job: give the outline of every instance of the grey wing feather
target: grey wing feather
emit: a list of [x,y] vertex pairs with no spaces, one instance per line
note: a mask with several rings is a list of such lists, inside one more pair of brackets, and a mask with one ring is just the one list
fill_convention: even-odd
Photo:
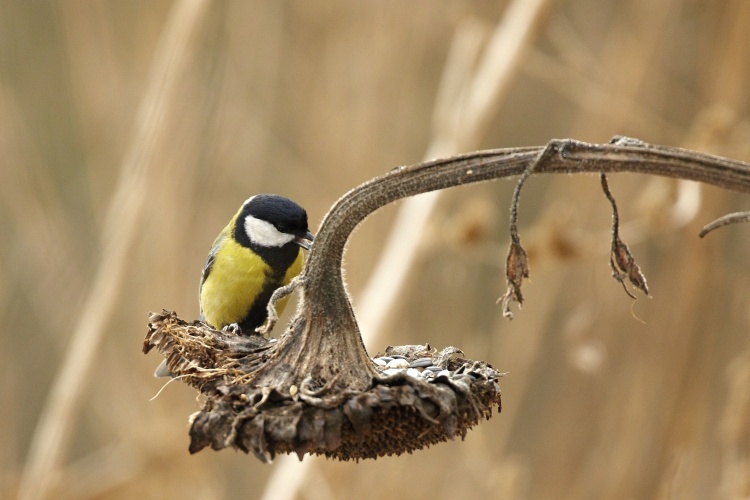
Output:
[[[199,305],[201,301],[201,294],[203,285],[208,277],[213,265],[219,248],[226,237],[225,233],[223,230],[222,233],[216,238],[208,255],[201,274],[201,278],[199,286]],[[202,306],[201,304],[200,313],[201,322],[205,320],[203,313]]]

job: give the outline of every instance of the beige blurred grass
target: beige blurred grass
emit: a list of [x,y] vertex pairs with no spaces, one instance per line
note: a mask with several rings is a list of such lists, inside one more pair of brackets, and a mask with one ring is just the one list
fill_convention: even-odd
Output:
[[147,200],[156,194],[151,192],[165,128],[176,125],[165,118],[170,114],[171,99],[183,71],[195,32],[200,25],[207,4],[202,0],[183,0],[174,5],[156,49],[143,99],[139,107],[131,141],[125,154],[102,228],[102,255],[90,290],[57,374],[35,428],[20,486],[20,497],[31,499],[49,497],[55,486],[62,454],[66,451],[73,432],[73,424],[83,395],[94,372],[92,368],[96,353],[119,300],[123,281],[132,264],[127,255],[133,245],[143,223],[143,210]]
[[[526,288],[527,304],[510,324],[493,303],[500,292],[510,182],[448,191],[427,227],[427,239],[396,310],[383,320],[390,335],[367,348],[374,352],[391,343],[452,344],[511,373],[503,382],[504,412],[471,432],[464,443],[449,443],[409,456],[345,465],[319,459],[299,497],[528,498],[742,498],[748,496],[748,405],[743,391],[748,371],[750,248],[746,227],[727,228],[698,241],[700,224],[731,210],[747,208],[747,199],[705,188],[697,217],[677,221],[673,216],[680,187],[672,181],[620,175],[610,180],[624,220],[623,233],[647,275],[655,298],[631,303],[609,276],[607,264],[609,210],[594,178],[531,179],[521,201],[521,236],[530,251],[532,280]],[[468,18],[492,28],[502,16],[505,4],[409,2],[215,3],[207,10],[168,118],[170,126],[156,153],[159,162],[119,299],[98,352],[93,374],[70,432],[55,495],[64,498],[200,497],[207,498],[259,497],[271,469],[242,454],[204,452],[191,458],[187,453],[186,416],[197,408],[193,392],[175,384],[150,403],[160,384],[150,376],[157,359],[139,354],[148,311],[165,307],[195,316],[198,273],[213,236],[246,196],[261,191],[282,193],[301,202],[316,221],[344,190],[397,165],[418,161],[429,142],[439,79],[457,26]],[[0,19],[0,173],[2,348],[0,497],[15,496],[37,422],[99,264],[104,232],[119,230],[105,216],[171,2],[44,5],[5,1]],[[748,6],[745,1],[626,3],[573,0],[555,4],[501,108],[494,111],[481,147],[539,144],[554,136],[604,141],[616,133],[748,159]],[[347,254],[347,277],[355,302],[379,254],[395,210],[378,212],[354,236]]]

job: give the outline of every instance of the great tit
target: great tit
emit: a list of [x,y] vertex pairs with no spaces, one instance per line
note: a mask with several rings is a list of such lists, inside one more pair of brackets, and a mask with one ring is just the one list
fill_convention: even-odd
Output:
[[[279,287],[287,284],[301,271],[303,259],[302,249],[309,250],[313,235],[308,228],[307,214],[304,209],[289,199],[277,195],[261,194],[248,199],[215,240],[203,269],[199,289],[201,318],[217,330],[236,324],[242,332],[251,333],[265,322],[267,317],[267,305],[273,292]],[[277,311],[281,314],[287,303],[287,297],[276,305]]]
[[[302,249],[309,250],[314,236],[309,230],[306,211],[293,201],[277,195],[261,194],[249,198],[221,232],[214,242],[203,269],[199,289],[201,319],[216,329],[231,328],[245,334],[251,334],[266,321],[268,303],[274,291],[281,286],[288,284],[302,270],[303,256]],[[275,305],[279,314],[283,311],[288,301],[286,296]],[[170,375],[163,362],[156,372],[156,376]]]

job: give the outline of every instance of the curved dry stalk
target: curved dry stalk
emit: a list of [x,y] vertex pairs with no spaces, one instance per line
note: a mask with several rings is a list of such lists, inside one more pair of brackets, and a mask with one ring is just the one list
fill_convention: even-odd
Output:
[[750,168],[746,163],[674,147],[651,145],[637,141],[620,139],[612,144],[590,144],[570,139],[553,140],[544,147],[516,148],[482,151],[396,169],[357,188],[340,199],[332,208],[323,220],[303,273],[304,319],[314,323],[334,323],[337,336],[347,332],[358,335],[358,329],[344,288],[341,271],[341,264],[344,247],[350,233],[368,214],[389,203],[408,196],[445,188],[523,174],[528,171],[534,174],[555,173],[605,173],[628,172],[651,174],[703,182],[734,191],[750,192]]
[[590,144],[568,139],[550,141],[546,146],[482,151],[398,168],[343,195],[324,218],[300,278],[302,301],[284,335],[275,343],[264,343],[262,337],[240,342],[195,323],[189,326],[170,313],[154,314],[143,350],[156,346],[168,359],[168,369],[207,395],[206,406],[191,423],[192,453],[210,445],[215,449],[231,446],[255,453],[262,460],[271,460],[278,453],[321,453],[338,459],[361,459],[408,451],[463,434],[500,403],[497,379],[502,375],[482,362],[459,362],[450,358],[459,352],[451,347],[439,353],[428,346],[405,346],[386,353],[403,358],[409,367],[425,362],[437,369],[450,368],[431,381],[377,368],[366,352],[343,281],[341,264],[345,244],[353,229],[372,212],[393,201],[424,192],[527,173],[597,173],[630,172],[653,174],[705,182],[727,189],[750,193],[750,164],[672,147],[654,146],[623,138],[609,144]]
[[737,212],[735,213],[727,214],[704,226],[700,232],[699,237],[703,238],[710,232],[721,227],[731,224],[746,222],[750,222],[750,212]]

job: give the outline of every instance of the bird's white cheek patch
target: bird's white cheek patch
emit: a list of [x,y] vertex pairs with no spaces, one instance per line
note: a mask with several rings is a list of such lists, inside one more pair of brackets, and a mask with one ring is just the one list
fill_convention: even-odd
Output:
[[258,245],[268,247],[280,247],[290,242],[294,239],[294,235],[286,234],[279,231],[270,223],[251,216],[246,216],[244,222],[245,231],[247,235],[252,242]]

